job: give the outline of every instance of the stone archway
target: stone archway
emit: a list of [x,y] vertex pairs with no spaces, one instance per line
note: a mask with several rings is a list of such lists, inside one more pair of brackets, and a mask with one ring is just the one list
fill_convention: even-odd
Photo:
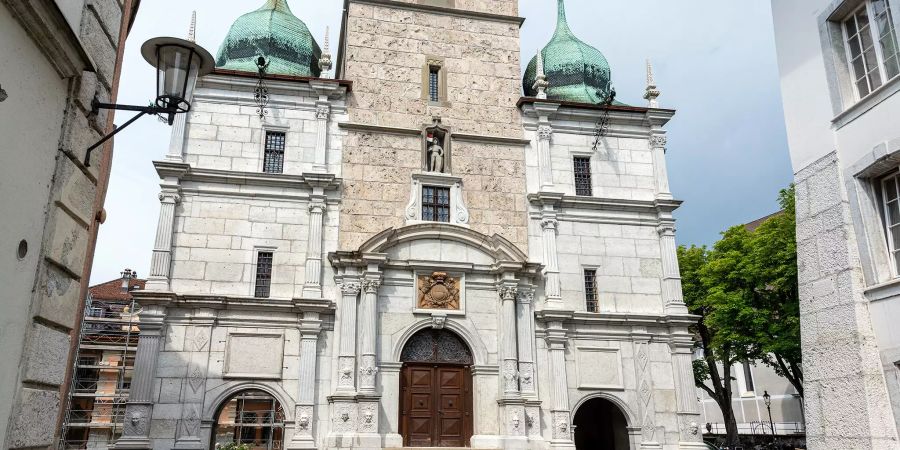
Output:
[[229,397],[218,406],[215,416],[215,423],[212,431],[210,445],[211,449],[233,443],[247,445],[252,450],[279,450],[284,448],[284,428],[285,416],[283,408],[279,401],[272,395],[262,390],[256,389],[249,389],[240,391]]
[[624,412],[613,402],[604,398],[596,397],[588,400],[581,404],[576,411],[573,422],[575,446],[579,450],[599,449],[618,450],[630,450],[627,418]]
[[471,350],[459,336],[448,330],[424,329],[411,336],[402,349],[400,360],[403,364],[400,381],[400,432],[405,446],[416,447],[468,447],[473,433],[472,365],[474,361]]

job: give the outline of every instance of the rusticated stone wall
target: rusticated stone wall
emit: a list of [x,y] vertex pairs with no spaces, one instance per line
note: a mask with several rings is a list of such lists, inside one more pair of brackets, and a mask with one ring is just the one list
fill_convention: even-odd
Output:
[[518,0],[397,0],[401,2],[441,7],[447,7],[478,12],[514,16],[518,14]]
[[[346,43],[342,78],[353,80],[354,86],[349,110],[351,123],[418,130],[437,116],[456,134],[484,135],[522,140],[522,126],[516,102],[520,95],[519,22],[478,16],[450,15],[404,7],[364,4],[351,1],[348,13]],[[344,189],[340,225],[340,249],[351,250],[386,228],[405,226],[405,208],[411,198],[411,174],[422,172],[422,138],[408,134],[389,134],[373,131],[350,131],[344,139],[343,168]],[[462,177],[464,200],[470,211],[470,227],[487,234],[499,234],[525,250],[527,245],[525,210],[524,148],[517,144],[488,144],[454,139],[452,143],[452,175]],[[430,59],[442,59],[447,82],[446,102],[430,102],[422,96],[423,69]],[[515,2],[456,1],[456,7],[510,14],[516,13]]]

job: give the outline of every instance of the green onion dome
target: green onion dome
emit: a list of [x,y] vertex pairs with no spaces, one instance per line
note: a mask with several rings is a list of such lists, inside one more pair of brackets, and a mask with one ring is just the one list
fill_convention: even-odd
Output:
[[[558,20],[556,30],[549,43],[541,50],[545,72],[549,86],[547,90],[547,98],[555,100],[597,104],[605,101],[611,90],[611,70],[608,62],[600,51],[577,38],[570,29],[566,17],[564,0],[558,0]],[[532,97],[536,95],[534,87],[537,74],[537,55],[528,64],[523,80],[524,94]]]
[[260,56],[264,56],[268,62],[267,74],[319,77],[321,71],[319,64],[321,49],[304,23],[291,12],[286,0],[267,0],[265,4],[257,10],[244,14],[234,22],[219,50],[216,64],[218,68],[257,73],[256,59]]

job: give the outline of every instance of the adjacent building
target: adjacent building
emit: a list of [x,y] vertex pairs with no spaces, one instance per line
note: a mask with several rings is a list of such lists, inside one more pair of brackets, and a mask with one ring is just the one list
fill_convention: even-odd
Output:
[[522,75],[517,0],[347,0],[334,66],[327,35],[320,45],[284,0],[270,0],[236,20],[219,50],[216,70],[198,80],[190,113],[178,118],[166,156],[154,163],[161,180],[161,210],[146,290],[132,292],[142,306],[139,341],[119,449],[206,448],[237,442],[268,449],[441,447],[520,448],[701,449],[702,420],[691,371],[691,317],[682,301],[672,213],[680,204],[669,191],[665,160],[666,125],[676,112],[659,106],[650,66],[644,106],[630,106],[613,100],[611,66],[600,51],[578,39],[568,25],[562,0],[557,17],[530,18],[557,21],[556,31]]
[[125,406],[133,373],[134,357],[138,342],[140,305],[133,300],[132,292],[144,288],[146,280],[138,279],[137,274],[126,268],[120,278],[90,287],[76,353],[75,366],[63,427],[63,449],[85,449],[106,448],[118,439],[123,430]]
[[3,140],[3,163],[0,167],[0,214],[3,231],[0,235],[0,284],[4,290],[0,303],[0,448],[33,448],[54,446],[59,435],[62,405],[71,372],[71,357],[75,343],[72,337],[81,321],[97,230],[104,217],[102,210],[112,152],[111,143],[93,152],[91,165],[85,164],[85,151],[112,128],[112,114],[91,114],[91,100],[115,102],[124,40],[139,4],[138,0],[50,1],[3,0],[0,4],[0,52],[5,63],[0,65],[0,134]]
[[900,272],[897,185],[900,142],[896,118],[900,112],[900,56],[896,32],[900,12],[898,0],[798,0],[772,2],[786,123],[796,185],[797,231],[807,434],[809,449],[900,448],[897,429],[900,417],[900,342],[895,320],[900,312]]

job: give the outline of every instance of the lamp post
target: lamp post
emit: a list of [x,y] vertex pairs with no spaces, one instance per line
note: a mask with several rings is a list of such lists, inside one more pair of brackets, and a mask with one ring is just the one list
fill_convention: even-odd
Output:
[[145,114],[166,116],[168,125],[172,125],[176,114],[188,112],[191,108],[190,101],[197,78],[212,71],[214,64],[214,59],[204,48],[191,41],[170,37],[158,37],[146,41],[141,48],[141,54],[148,63],[157,68],[157,86],[155,102],[147,106],[124,105],[98,102],[95,98],[91,105],[94,113],[102,109],[137,111],[136,115],[104,137],[98,142],[87,149],[84,161],[85,166],[90,166],[90,155],[93,150],[101,145]]
[[772,441],[775,442],[775,435],[774,424],[772,420],[771,407],[771,398],[770,394],[766,390],[763,395],[764,401],[767,408],[770,425],[771,430],[772,434]]

